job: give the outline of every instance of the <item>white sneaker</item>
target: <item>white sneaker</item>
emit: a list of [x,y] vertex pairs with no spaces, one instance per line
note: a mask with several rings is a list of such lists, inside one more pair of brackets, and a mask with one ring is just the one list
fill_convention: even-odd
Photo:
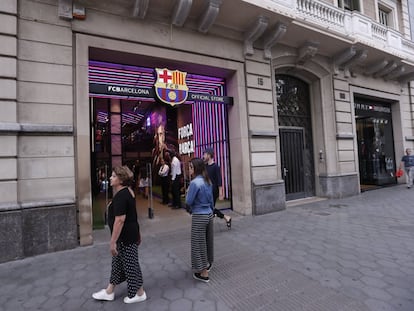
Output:
[[137,294],[133,297],[132,298],[126,297],[124,299],[124,303],[129,304],[139,302],[145,301],[147,298],[145,291],[144,292],[141,296],[137,296],[139,295]]
[[114,300],[114,293],[108,294],[106,291],[106,289],[103,289],[97,292],[92,294],[92,297],[97,300],[112,301]]

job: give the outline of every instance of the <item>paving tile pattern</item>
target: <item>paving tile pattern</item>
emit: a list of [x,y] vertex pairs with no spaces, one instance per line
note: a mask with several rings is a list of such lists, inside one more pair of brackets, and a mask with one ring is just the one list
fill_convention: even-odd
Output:
[[338,200],[326,200],[295,207],[276,213],[251,217],[234,217],[232,230],[228,231],[220,219],[216,221],[215,250],[215,261],[210,274],[212,280],[207,284],[195,281],[191,278],[189,228],[156,234],[143,235],[143,243],[140,247],[140,258],[148,300],[139,304],[127,305],[122,302],[122,297],[126,295],[126,287],[123,283],[116,290],[116,300],[112,302],[97,302],[90,297],[93,292],[105,286],[109,278],[110,266],[109,247],[107,243],[97,243],[93,246],[47,254],[12,262],[0,264],[0,310],[150,310],[155,311],[170,310],[225,311],[229,310],[252,311],[256,310],[307,311],[414,311],[414,190],[408,190],[403,185],[364,193],[355,197]]

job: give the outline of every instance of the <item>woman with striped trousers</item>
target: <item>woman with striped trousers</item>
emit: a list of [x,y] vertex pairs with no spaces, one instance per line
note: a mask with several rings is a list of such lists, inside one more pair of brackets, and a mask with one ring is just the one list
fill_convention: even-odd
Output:
[[212,185],[207,173],[203,159],[195,158],[190,161],[189,167],[189,171],[193,178],[189,186],[186,199],[186,203],[189,208],[192,215],[191,240],[191,257],[192,269],[194,270],[193,277],[197,280],[205,282],[209,282],[209,271],[213,262],[213,244],[214,238],[213,233],[213,216],[214,202],[213,198]]

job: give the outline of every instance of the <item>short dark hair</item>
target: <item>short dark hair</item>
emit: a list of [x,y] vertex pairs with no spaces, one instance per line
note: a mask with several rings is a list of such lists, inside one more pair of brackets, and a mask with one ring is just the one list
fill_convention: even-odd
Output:
[[211,147],[207,148],[204,150],[204,151],[205,154],[209,154],[213,159],[214,155],[214,151],[213,148],[209,148]]

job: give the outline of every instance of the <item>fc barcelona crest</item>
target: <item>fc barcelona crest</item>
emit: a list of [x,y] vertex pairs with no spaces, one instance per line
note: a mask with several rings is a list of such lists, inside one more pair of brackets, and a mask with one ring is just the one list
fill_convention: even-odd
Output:
[[155,68],[157,76],[155,85],[154,83],[156,96],[163,102],[172,105],[172,106],[180,104],[186,101],[188,96],[188,88],[186,84],[186,77],[187,73],[176,70],[172,71],[165,68],[161,69],[159,68]]

